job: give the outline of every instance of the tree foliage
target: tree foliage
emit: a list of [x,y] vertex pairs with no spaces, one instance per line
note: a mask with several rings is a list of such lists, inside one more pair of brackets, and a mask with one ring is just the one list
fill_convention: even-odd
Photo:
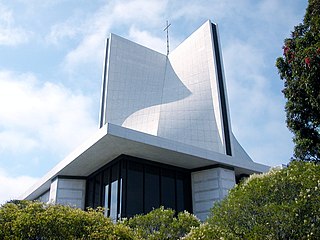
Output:
[[287,127],[294,133],[295,153],[295,158],[303,160],[320,162],[320,0],[309,0],[309,4],[302,24],[295,26],[290,38],[285,39],[283,49],[283,57],[279,57],[276,63],[280,76],[284,81],[284,87],[283,92],[287,100],[285,108],[287,116]]
[[308,162],[301,162],[295,161],[290,164],[288,168],[280,169],[275,169],[265,174],[252,176],[231,190],[228,196],[221,202],[216,204],[212,209],[212,213],[207,222],[200,227],[193,229],[186,239],[320,239],[320,165]]
[[39,202],[23,201],[12,201],[7,203],[0,207],[0,239],[9,240],[27,239],[31,240],[46,239],[56,240],[81,239],[91,240],[106,239],[164,239],[178,239],[184,236],[190,232],[191,228],[200,226],[200,221],[193,215],[186,212],[180,212],[176,217],[174,210],[161,208],[156,209],[145,215],[138,215],[130,219],[125,219],[118,222],[114,222],[109,218],[105,217],[103,213],[103,208],[99,208],[95,210],[91,209],[85,211],[67,206],[47,204]]
[[124,224],[130,227],[134,232],[136,237],[140,239],[144,239],[155,240],[162,239],[160,240],[178,239],[184,236],[190,232],[191,228],[200,226],[200,221],[193,215],[187,212],[181,212],[175,217],[175,211],[171,209],[165,209],[162,207],[156,209],[145,215],[137,215],[130,219],[125,220]]
[[121,224],[115,224],[108,218],[104,217],[102,209],[83,211],[79,209],[72,208],[68,206],[46,204],[38,202],[22,201],[15,201],[4,204],[0,209],[0,239],[9,240],[27,239],[31,240],[46,239],[66,240],[83,239],[93,240],[94,239],[135,239],[131,230],[127,227]]

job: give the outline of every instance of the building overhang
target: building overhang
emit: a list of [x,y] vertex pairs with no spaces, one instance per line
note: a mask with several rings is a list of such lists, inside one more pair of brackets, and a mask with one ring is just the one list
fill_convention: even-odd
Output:
[[256,163],[252,161],[242,161],[233,156],[226,155],[196,147],[159,137],[126,128],[108,123],[101,128],[90,138],[83,144],[76,149],[63,160],[59,163],[24,194],[20,198],[31,200],[35,199],[50,189],[51,180],[59,176],[86,177],[113,160],[120,155],[124,154],[153,161],[193,170],[217,165],[232,168],[235,170],[236,175],[245,174],[259,173],[268,171],[270,167],[262,164]]

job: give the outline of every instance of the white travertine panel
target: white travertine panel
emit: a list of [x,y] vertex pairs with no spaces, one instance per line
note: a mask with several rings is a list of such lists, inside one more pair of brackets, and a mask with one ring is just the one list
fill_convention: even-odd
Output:
[[110,35],[110,50],[108,58],[109,63],[107,88],[106,111],[106,121],[114,124],[135,130],[155,135],[157,131],[158,127],[159,112],[161,103],[163,83],[165,72],[166,56],[157,52],[137,44],[113,34]]
[[57,178],[55,179],[51,182],[50,189],[49,202],[52,203],[56,203],[57,192],[58,186],[58,180]]
[[[223,146],[223,140],[220,133],[221,123],[217,123],[216,118],[216,112],[220,113],[220,108],[215,109],[214,105],[213,96],[218,96],[217,88],[211,90],[210,65],[214,66],[213,57],[213,46],[211,32],[211,23],[208,21],[169,54],[170,66],[167,68],[172,68],[175,74],[190,91],[191,93],[188,97],[178,101],[168,103],[161,106],[160,118],[158,136],[160,136],[191,145],[222,153],[225,153]],[[164,86],[163,99],[169,98],[179,93],[179,89],[176,89],[171,86],[171,78],[166,75]],[[217,106],[219,107],[219,99],[217,99]]]
[[79,208],[84,209],[85,205],[85,196],[86,180],[82,179],[69,179],[57,178],[51,183],[50,192],[50,197],[49,201],[52,203],[68,205]]
[[223,131],[217,77],[215,72],[214,49],[211,29],[212,23],[208,21],[170,53],[168,57],[162,54],[125,39],[113,34],[110,37],[109,46],[106,97],[106,122],[183,143],[189,145],[225,154]]
[[214,202],[218,201],[224,198],[227,194],[230,189],[234,187],[235,183],[235,174],[233,170],[226,169],[219,167],[195,172],[191,173],[192,192],[193,212],[200,220],[204,221],[210,212],[210,210],[213,206]]

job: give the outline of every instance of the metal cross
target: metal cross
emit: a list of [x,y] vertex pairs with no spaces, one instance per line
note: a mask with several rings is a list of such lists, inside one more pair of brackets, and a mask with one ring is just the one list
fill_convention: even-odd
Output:
[[166,22],[166,26],[163,31],[166,31],[167,39],[167,57],[169,54],[169,33],[168,29],[171,25],[171,23],[169,24],[167,20]]

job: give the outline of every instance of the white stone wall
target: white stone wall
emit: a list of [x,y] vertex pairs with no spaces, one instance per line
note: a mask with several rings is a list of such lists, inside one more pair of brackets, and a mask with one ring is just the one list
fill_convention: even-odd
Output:
[[79,208],[84,209],[85,205],[85,196],[86,180],[82,179],[74,179],[56,178],[51,184],[50,191],[50,195],[49,202],[54,203],[60,204],[67,205]]
[[165,74],[166,56],[116,35],[111,34],[110,39],[110,49],[108,58],[109,62],[108,67],[107,85],[106,94],[106,122],[154,135],[157,134],[159,114],[162,95],[163,83]]
[[195,172],[191,173],[192,183],[192,192],[193,212],[200,220],[204,221],[207,217],[212,207],[214,202],[221,200],[227,195],[229,190],[234,187],[235,183],[235,174],[233,170],[231,170],[219,167]]
[[211,22],[207,21],[167,56],[113,34],[110,35],[106,80],[106,85],[104,101],[106,108],[104,123],[110,123],[153,135],[209,150],[225,154],[225,148],[223,128],[223,123],[221,119],[220,99],[215,66],[213,41],[211,30]]
[[[169,54],[169,58],[171,67],[178,78],[191,93],[191,94],[181,100],[166,104],[161,105],[160,118],[158,136],[167,138],[190,145],[210,150],[221,153],[225,153],[223,145],[224,139],[222,132],[222,123],[220,119],[220,103],[219,92],[217,86],[217,80],[214,68],[215,64],[213,56],[213,45],[211,33],[211,23],[208,21],[198,29]],[[177,95],[182,90],[171,86],[172,78],[166,76],[163,94],[164,99]]]

